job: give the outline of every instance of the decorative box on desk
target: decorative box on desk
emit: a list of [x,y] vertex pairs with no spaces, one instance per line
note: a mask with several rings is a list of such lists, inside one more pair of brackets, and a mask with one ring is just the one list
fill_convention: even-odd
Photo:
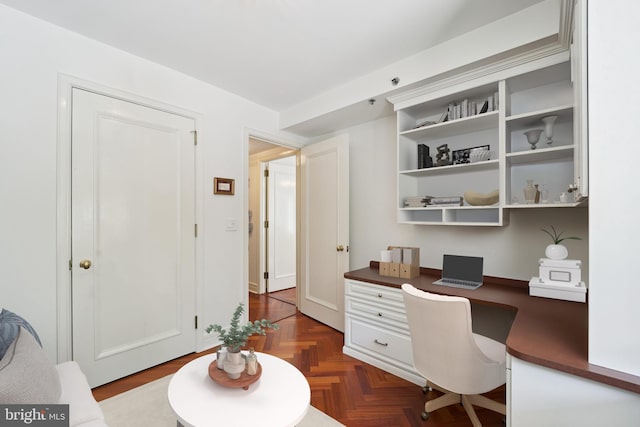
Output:
[[561,260],[556,260],[545,258],[541,258],[539,261],[539,277],[546,283],[554,283],[559,282],[567,284],[577,284],[581,282],[581,261],[565,259]]
[[555,260],[544,258],[539,260],[539,277],[533,277],[529,283],[529,294],[533,296],[538,296],[580,302],[586,302],[586,296],[587,288],[585,283],[581,281],[581,261],[577,260]]
[[381,261],[379,264],[379,274],[383,276],[405,278],[409,279],[417,277],[420,275],[419,256],[419,248],[411,247],[393,247],[391,246],[387,248],[392,252],[392,258],[391,262],[387,262]]
[[544,282],[538,277],[533,277],[529,283],[529,293],[531,296],[535,296],[551,298],[579,302],[586,302],[586,296],[587,288],[585,282],[580,282],[576,284],[570,284],[559,282],[555,282],[552,284]]

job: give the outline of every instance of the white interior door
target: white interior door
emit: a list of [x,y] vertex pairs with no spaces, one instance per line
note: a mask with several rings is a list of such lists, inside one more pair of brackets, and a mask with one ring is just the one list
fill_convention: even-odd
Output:
[[300,309],[303,313],[340,331],[344,331],[344,273],[349,270],[349,141],[347,135],[341,135],[304,147],[301,151],[301,252]]
[[82,367],[93,387],[194,351],[196,340],[194,323],[195,309],[195,175],[194,120],[166,112],[74,88],[72,102],[72,337],[73,357]]
[[296,157],[294,156],[269,162],[268,167],[267,205],[268,221],[268,249],[267,253],[268,263],[268,291],[273,292],[291,288],[296,286]]

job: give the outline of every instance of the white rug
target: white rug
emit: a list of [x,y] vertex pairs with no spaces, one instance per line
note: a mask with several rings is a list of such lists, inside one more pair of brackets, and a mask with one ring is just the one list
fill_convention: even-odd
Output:
[[[165,377],[99,402],[105,416],[107,424],[111,427],[176,427],[176,419],[169,406],[167,395],[168,386],[171,375]],[[343,425],[312,406],[310,406],[306,416],[296,427],[338,427]]]

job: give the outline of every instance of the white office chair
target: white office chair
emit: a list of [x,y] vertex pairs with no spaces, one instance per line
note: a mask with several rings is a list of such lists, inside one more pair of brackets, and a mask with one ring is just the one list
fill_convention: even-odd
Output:
[[493,390],[506,382],[506,353],[504,345],[487,337],[473,333],[470,304],[468,299],[460,297],[438,295],[419,290],[409,284],[402,284],[402,292],[410,331],[415,369],[427,379],[427,385],[446,394],[426,402],[422,417],[425,421],[431,412],[443,407],[458,403],[462,403],[474,427],[480,427],[481,424],[472,405],[480,406],[505,415],[506,405],[489,399],[479,394]]

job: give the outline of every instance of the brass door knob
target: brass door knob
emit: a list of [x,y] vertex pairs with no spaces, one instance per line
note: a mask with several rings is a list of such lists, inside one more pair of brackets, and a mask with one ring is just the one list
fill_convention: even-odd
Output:
[[88,269],[90,268],[92,264],[90,260],[82,260],[79,264],[80,267],[84,269]]
[[338,245],[336,249],[336,250],[340,252],[343,251],[344,251],[344,246],[342,245]]

